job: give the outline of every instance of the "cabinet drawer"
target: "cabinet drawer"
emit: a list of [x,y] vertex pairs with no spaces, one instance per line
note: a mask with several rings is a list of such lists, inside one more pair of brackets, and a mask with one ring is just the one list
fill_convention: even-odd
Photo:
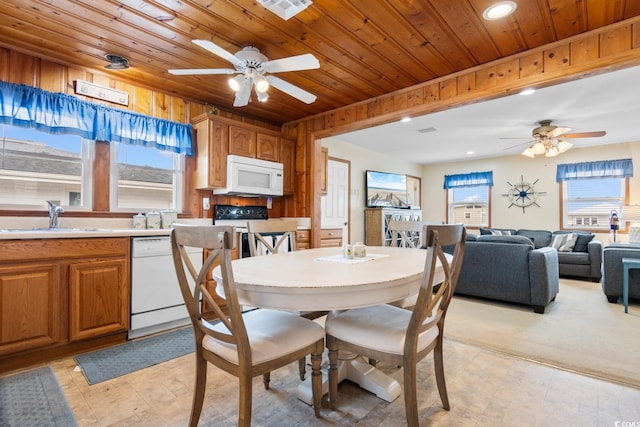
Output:
[[320,233],[321,247],[337,247],[342,246],[342,229],[321,229]]
[[310,230],[300,230],[296,231],[296,242],[309,242],[310,240]]

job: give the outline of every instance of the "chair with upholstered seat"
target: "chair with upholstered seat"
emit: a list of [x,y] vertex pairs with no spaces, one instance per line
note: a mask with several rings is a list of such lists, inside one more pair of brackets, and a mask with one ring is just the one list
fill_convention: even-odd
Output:
[[424,223],[420,221],[405,221],[391,220],[388,224],[388,230],[391,237],[390,241],[390,246],[406,247],[411,248],[420,248],[422,245],[422,236]]
[[[329,395],[331,409],[335,408],[338,400],[338,380],[337,363],[339,350],[345,350],[373,359],[403,367],[405,409],[408,426],[418,426],[416,375],[417,363],[433,351],[436,381],[443,407],[448,410],[450,406],[446,388],[443,361],[443,332],[446,313],[458,279],[465,248],[466,232],[462,224],[457,225],[428,225],[424,227],[423,235],[427,253],[423,277],[415,307],[412,311],[386,304],[330,313],[325,322],[326,341],[329,352]],[[454,245],[453,258],[447,258],[441,247]],[[434,284],[441,282],[434,293]]]
[[[248,241],[251,256],[257,256],[273,254],[282,252],[295,251],[296,247],[295,243],[298,226],[297,220],[293,219],[284,219],[280,220],[251,220],[247,221]],[[315,311],[311,312],[297,312],[298,315],[312,320],[326,315],[327,311]],[[306,371],[305,366],[306,362],[304,358],[299,361],[299,375],[301,380],[304,380]]]
[[[269,389],[269,376],[271,371],[311,355],[313,405],[316,417],[320,415],[322,388],[321,360],[324,347],[324,329],[316,323],[295,314],[274,310],[261,309],[243,313],[237,297],[230,254],[233,244],[234,229],[229,226],[192,226],[175,224],[171,234],[172,252],[180,289],[193,325],[195,336],[195,387],[189,426],[197,426],[204,402],[208,362],[239,378],[239,403],[238,426],[247,426],[251,425],[252,393],[252,378],[262,374],[265,388]],[[207,289],[207,275],[218,260],[220,265],[223,289],[227,315]],[[189,247],[206,249],[207,257],[199,271],[195,269],[187,253]],[[210,321],[202,317],[202,299],[206,302],[218,320]]]

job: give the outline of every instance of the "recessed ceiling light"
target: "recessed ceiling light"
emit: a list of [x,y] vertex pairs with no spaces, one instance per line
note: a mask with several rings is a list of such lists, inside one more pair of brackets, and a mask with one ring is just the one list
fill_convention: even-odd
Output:
[[483,16],[485,20],[496,20],[504,18],[512,14],[516,10],[517,6],[514,1],[501,1],[490,6],[483,12]]
[[470,150],[466,152],[466,155],[471,155],[475,154],[475,152],[471,150]]
[[533,94],[536,90],[533,88],[527,88],[520,91],[519,94],[525,96]]
[[411,117],[403,117],[400,121],[403,123],[407,123],[411,121]]

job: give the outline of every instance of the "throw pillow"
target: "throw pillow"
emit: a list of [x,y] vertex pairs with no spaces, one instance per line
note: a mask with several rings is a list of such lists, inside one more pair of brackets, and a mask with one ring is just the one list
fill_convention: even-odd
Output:
[[503,230],[491,229],[491,234],[500,236],[511,235],[511,231],[509,230]]
[[594,239],[595,235],[593,234],[578,234],[578,237],[575,245],[573,251],[576,252],[587,252],[588,250],[588,243],[592,240]]
[[551,247],[556,248],[560,252],[572,252],[575,245],[579,234],[571,233],[566,234],[555,234],[551,243]]

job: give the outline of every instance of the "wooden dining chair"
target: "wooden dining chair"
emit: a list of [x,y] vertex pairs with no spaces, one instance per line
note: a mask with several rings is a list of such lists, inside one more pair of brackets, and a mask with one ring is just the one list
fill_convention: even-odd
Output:
[[[282,252],[295,251],[296,247],[295,243],[298,226],[297,220],[292,220],[285,219],[268,221],[260,220],[251,220],[247,221],[248,238],[249,247],[251,256],[257,256],[273,254]],[[324,316],[329,312],[325,311],[314,311],[312,312],[295,312],[299,315],[311,320]],[[306,370],[306,358],[299,359],[299,375],[301,380],[305,380]]]
[[[433,350],[437,386],[443,406],[448,411],[450,407],[446,388],[443,361],[443,332],[446,313],[459,276],[465,249],[466,232],[463,224],[458,225],[428,225],[424,227],[424,236],[427,253],[424,272],[416,304],[412,312],[407,310],[387,304],[330,313],[325,322],[326,338],[329,360],[329,396],[331,409],[335,409],[338,399],[338,378],[337,363],[339,350],[346,350],[363,356],[403,367],[405,409],[407,426],[419,426],[418,418],[416,380],[416,364]],[[434,278],[438,265],[440,264],[445,278],[434,293]],[[453,257],[450,262],[443,251],[442,246],[454,245]]]
[[423,222],[419,221],[405,221],[391,220],[388,224],[388,230],[391,237],[390,242],[390,246],[406,247],[411,248],[419,248],[422,246]]
[[[298,360],[310,354],[312,367],[312,396],[315,415],[319,417],[322,393],[321,359],[324,348],[324,329],[315,322],[291,313],[275,310],[261,309],[243,313],[237,297],[230,254],[233,244],[234,229],[229,226],[193,226],[176,224],[171,232],[171,239],[173,259],[181,292],[191,319],[195,335],[195,352],[196,364],[195,387],[189,426],[197,426],[202,409],[205,392],[208,362],[239,378],[239,403],[238,426],[250,426],[252,403],[252,378],[262,374],[265,389],[269,389],[269,376],[271,371]],[[219,260],[227,315],[207,289],[207,274]],[[208,256],[199,270],[193,267],[186,250],[191,247],[207,249]],[[210,308],[219,319],[216,324],[203,318],[201,299],[205,300]]]

